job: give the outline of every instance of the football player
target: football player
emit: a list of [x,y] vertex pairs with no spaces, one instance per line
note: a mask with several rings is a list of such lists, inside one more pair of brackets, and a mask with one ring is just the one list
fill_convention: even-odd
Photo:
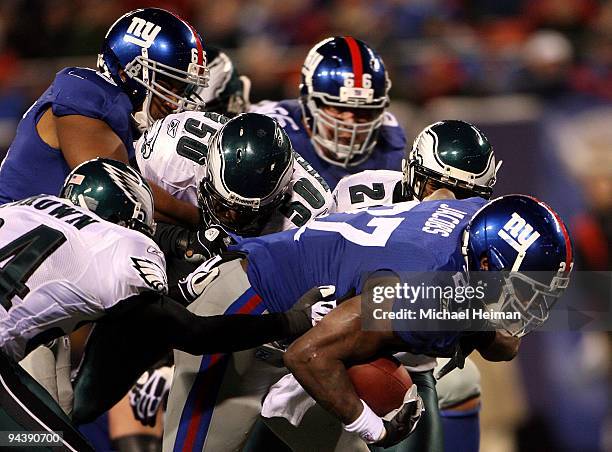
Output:
[[[328,186],[304,159],[294,152],[286,134],[274,119],[257,113],[244,113],[230,120],[215,113],[184,112],[170,115],[145,132],[137,144],[137,161],[143,175],[163,187],[174,196],[199,206],[205,226],[218,225],[205,230],[193,232],[176,225],[163,225],[156,237],[166,255],[195,259],[194,254],[209,257],[226,249],[227,245],[225,229],[241,236],[256,236],[302,226],[313,217],[326,212],[332,201]],[[156,423],[155,415],[171,380],[166,368],[149,372],[131,393],[131,402],[136,417],[148,426]]]
[[496,179],[496,175],[502,162],[496,162],[492,146],[486,136],[476,126],[460,120],[442,120],[434,123],[424,128],[417,136],[403,163],[403,171],[371,170],[348,176],[342,179],[336,187],[333,194],[334,202],[330,211],[341,212],[353,209],[378,205],[386,205],[409,200],[421,200],[441,188],[450,190],[457,200],[475,196],[490,199]]
[[[287,135],[274,119],[255,113],[244,113],[230,120],[216,113],[204,112],[185,112],[170,115],[156,123],[144,133],[137,144],[137,161],[142,174],[177,198],[198,206],[198,198],[205,226],[220,224],[231,231],[242,236],[253,236],[302,226],[311,218],[327,211],[332,201],[329,187],[304,159],[295,153]],[[192,246],[207,255],[206,247],[218,250],[217,244],[211,244],[204,233],[197,234],[172,226],[160,231],[160,241],[169,244],[167,252],[177,256],[193,253]]]
[[[342,212],[358,208],[380,205],[388,205],[407,200],[422,200],[440,188],[448,189],[456,199],[476,196],[486,199],[490,199],[501,162],[496,163],[493,149],[485,134],[472,124],[458,120],[444,120],[429,125],[419,133],[404,163],[403,172],[379,170],[368,171],[348,176],[341,180],[334,191],[334,204],[331,210]],[[452,372],[436,385],[445,444],[445,449],[449,451],[457,449],[475,451],[479,449],[480,375],[475,365],[468,358],[465,370]],[[413,378],[424,383],[419,387],[422,391],[434,387],[433,370],[437,360],[403,353],[399,360],[404,361]],[[436,418],[430,415],[426,419],[429,429],[420,428],[418,432],[395,450],[420,450],[423,444],[429,444],[430,450],[435,450],[431,443],[439,438],[432,439],[428,434],[441,426],[429,424]],[[420,392],[430,414],[435,412],[436,398]],[[445,361],[441,360],[440,369]]]
[[[385,170],[369,170],[344,177],[334,189],[332,212],[344,212],[359,208],[390,204],[411,200],[422,200],[437,191],[435,197],[443,197],[443,189],[447,189],[447,195],[459,198],[479,196],[485,199],[490,198],[498,169],[492,147],[484,134],[473,125],[457,120],[447,120],[434,123],[424,129],[417,137],[405,161],[404,172]],[[448,402],[441,406],[445,433],[444,438],[455,438],[453,445],[462,444],[469,450],[478,450],[479,433],[478,418],[479,374],[472,362],[468,360],[466,371],[456,371],[443,380],[441,399]],[[432,452],[442,450],[442,436],[436,433],[440,430],[433,372],[436,362],[435,358],[402,353],[396,357],[404,362],[418,386],[428,414],[422,421],[423,426],[396,450],[420,450],[425,447]],[[255,434],[249,443],[251,447],[264,448],[271,445],[274,440],[261,421],[257,423]],[[461,430],[458,441],[455,430]],[[475,409],[466,410],[467,405]],[[452,404],[453,410],[446,410]]]
[[[23,116],[7,155],[0,169],[0,204],[40,194],[57,194],[70,170],[82,162],[98,156],[110,158],[126,162],[134,157],[133,142],[136,122],[142,129],[171,112],[202,108],[202,102],[194,94],[196,89],[206,86],[208,76],[201,38],[191,25],[170,12],[155,8],[133,10],[119,18],[107,31],[98,59],[98,70],[75,67],[68,67],[59,72],[51,85]],[[157,211],[171,218],[197,224],[198,216],[197,209],[174,199],[153,185]]]
[[386,110],[389,104],[390,79],[380,56],[364,42],[350,36],[327,38],[314,46],[309,52],[303,65],[299,99],[276,102],[266,102],[253,106],[252,110],[274,117],[287,132],[296,151],[311,164],[333,189],[343,176],[369,169],[400,170],[406,140],[404,132],[395,117]]
[[[517,339],[532,331],[545,321],[551,307],[567,286],[573,261],[571,244],[567,230],[555,212],[547,206],[531,197],[511,195],[496,199],[476,212],[469,221],[463,233],[463,239],[456,235],[457,247],[455,252],[461,250],[469,273],[480,270],[509,272],[493,277],[500,278],[499,294],[488,302],[495,301],[496,312],[520,313],[520,321],[499,320],[494,322],[498,332],[481,332],[461,337],[453,353],[458,361],[475,348],[485,359],[494,361],[511,359],[517,352],[519,343]],[[420,344],[411,350],[436,355],[435,349],[443,345],[444,341],[437,342],[446,334],[417,333],[408,329],[400,321],[389,322],[387,331],[363,331],[360,326],[360,301],[356,299],[342,306],[322,321],[315,334],[306,334],[291,347],[285,356],[285,362],[306,390],[347,424],[346,429],[357,428],[364,438],[382,436],[381,446],[393,444],[393,426],[381,420],[366,407],[362,408],[354,393],[339,395],[338,388],[346,388],[347,381],[341,361],[365,359],[385,347],[393,348],[395,344]],[[466,206],[473,198],[464,202],[438,201],[438,210],[445,205]],[[393,306],[394,313],[410,304],[410,300],[397,300]],[[435,258],[446,256],[446,252],[436,247]],[[426,225],[427,219],[423,217],[423,233],[434,231]],[[523,235],[523,245],[518,245],[516,232]],[[440,219],[433,212],[429,219]],[[414,210],[425,209],[426,202]],[[353,322],[346,322],[346,317],[353,318]],[[536,275],[530,270],[543,272]],[[447,238],[454,237],[452,231]],[[334,388],[334,394],[328,388]]]
[[[520,337],[534,329],[547,318],[549,309],[567,286],[573,261],[569,235],[557,214],[544,204],[529,196],[511,195],[489,202],[479,198],[410,203],[330,215],[313,220],[300,229],[247,240],[229,248],[246,254],[246,260],[225,261],[220,257],[207,261],[191,283],[195,299],[188,309],[200,315],[231,313],[249,305],[256,312],[283,312],[312,287],[332,284],[340,298],[357,294],[332,312],[316,327],[293,344],[285,356],[285,362],[308,393],[343,422],[347,431],[356,433],[366,442],[386,447],[396,444],[411,432],[420,414],[418,399],[412,399],[389,421],[384,421],[357,397],[344,369],[344,362],[366,360],[383,349],[439,356],[460,356],[476,349],[488,360],[508,360],[516,354]],[[175,351],[176,370],[168,404],[164,449],[211,450],[218,451],[239,449],[259,413],[261,398],[278,376],[262,368],[266,355],[251,353],[193,356]],[[361,327],[361,293],[370,294],[368,288],[378,284],[380,270],[406,280],[406,272],[422,272],[427,270],[452,273],[454,282],[459,284],[475,272],[488,269],[500,284],[488,291],[484,301],[502,312],[514,312],[514,322],[499,321],[493,325],[497,330],[480,330],[468,333],[455,329],[420,333],[398,321],[378,331],[364,331]],[[535,280],[524,271],[547,271],[545,279]],[[404,308],[404,299],[392,306],[394,312]],[[522,244],[517,246],[518,234]]]
[[[73,419],[76,424],[91,421],[115,403],[129,388],[140,374],[173,346],[191,353],[251,347],[256,344],[303,332],[311,326],[310,317],[299,311],[286,316],[238,316],[209,319],[192,315],[181,304],[168,297],[164,256],[152,240],[154,204],[150,188],[139,174],[122,162],[99,158],[79,164],[69,175],[62,189],[61,197],[42,195],[3,205],[0,209],[0,255],[4,265],[0,274],[2,290],[0,296],[0,424],[2,430],[63,432],[57,447],[79,452],[91,449],[49,394],[15,363],[39,345],[69,333],[86,323],[96,323],[88,341],[86,353],[75,381]],[[57,386],[63,390],[71,385],[68,381],[58,381]]]

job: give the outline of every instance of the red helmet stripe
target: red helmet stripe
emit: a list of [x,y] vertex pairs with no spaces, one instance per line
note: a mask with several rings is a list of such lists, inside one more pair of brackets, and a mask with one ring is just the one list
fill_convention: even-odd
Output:
[[194,37],[196,42],[196,46],[198,53],[198,59],[197,64],[202,66],[203,62],[203,57],[204,53],[202,44],[198,33],[192,25],[188,22],[184,20],[177,14],[170,12],[173,15],[187,26],[191,31]]
[[548,210],[550,211],[557,221],[560,227],[565,240],[566,256],[565,265],[566,263],[566,272],[568,272],[573,261],[573,257],[572,248],[570,237],[568,232],[564,223],[555,210],[553,209],[545,203],[536,198],[532,196],[528,196],[542,205]]
[[344,38],[348,45],[351,56],[354,78],[354,86],[358,88],[362,87],[363,70],[363,66],[361,52],[358,44],[354,38],[349,36],[344,37]]
[[196,41],[196,45],[198,53],[198,60],[197,64],[202,66],[203,62],[203,57],[204,53],[202,44],[198,33],[192,25],[186,22],[186,23],[192,31],[193,34]]

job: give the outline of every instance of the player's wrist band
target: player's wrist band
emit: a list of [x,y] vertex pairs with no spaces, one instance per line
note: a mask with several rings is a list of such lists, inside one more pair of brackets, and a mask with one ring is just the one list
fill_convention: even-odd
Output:
[[370,444],[379,441],[384,436],[385,430],[382,418],[375,414],[367,404],[362,399],[361,401],[364,408],[359,417],[350,424],[344,425],[344,429],[349,432],[358,434],[366,443]]

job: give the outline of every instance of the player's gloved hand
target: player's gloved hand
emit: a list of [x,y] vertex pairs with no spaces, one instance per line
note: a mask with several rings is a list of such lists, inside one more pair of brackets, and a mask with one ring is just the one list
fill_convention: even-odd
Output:
[[129,392],[129,401],[135,418],[140,421],[143,425],[154,426],[156,422],[156,416],[160,406],[167,398],[171,386],[174,369],[174,366],[165,366],[145,372]]
[[396,445],[410,435],[415,429],[424,411],[424,404],[417,392],[417,387],[414,383],[406,393],[402,406],[388,414],[383,419],[385,431],[384,436],[372,445],[387,448]]
[[304,333],[314,326],[329,312],[335,307],[335,301],[334,297],[335,291],[335,285],[314,287],[307,292],[294,304],[290,310],[285,313],[291,331],[293,331],[292,338],[297,337]]
[[[323,318],[326,315],[337,306],[337,302],[335,298],[335,286],[331,285],[327,285],[325,286],[318,286],[318,295],[316,290],[312,290],[308,292],[302,297],[298,303],[302,303],[305,309],[310,311],[311,324],[314,326],[320,322]],[[318,297],[318,301],[314,302],[309,308],[306,304],[309,302],[314,301],[313,300]],[[308,296],[314,298],[304,298]]]
[[220,226],[216,225],[210,225],[205,229],[198,231],[193,231],[180,225],[170,224],[162,222],[158,222],[153,238],[165,255],[168,255],[194,263],[202,262],[226,250],[232,240],[228,233]]
[[219,225],[210,225],[207,229],[194,232],[190,231],[184,239],[184,259],[189,262],[194,263],[200,263],[227,250],[227,248],[233,241],[230,235]]

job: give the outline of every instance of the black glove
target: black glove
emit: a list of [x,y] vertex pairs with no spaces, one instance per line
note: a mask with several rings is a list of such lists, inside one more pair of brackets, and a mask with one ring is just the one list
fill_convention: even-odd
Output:
[[156,422],[156,416],[159,409],[162,404],[167,398],[171,386],[174,366],[165,366],[145,372],[139,379],[129,393],[129,402],[133,412],[135,419],[139,420],[143,425],[154,426]]
[[294,332],[291,338],[287,341],[279,342],[279,346],[285,348],[296,338],[303,334],[311,328],[336,306],[335,296],[335,286],[319,286],[311,289],[302,296],[285,314],[290,326],[290,330]]
[[232,242],[231,238],[225,230],[220,226],[216,225],[211,225],[206,230],[193,231],[182,226],[164,223],[158,223],[154,237],[154,241],[158,244],[163,253],[193,263],[199,263],[209,259],[213,256],[225,251]]
[[220,225],[211,225],[205,230],[200,230],[194,233],[190,231],[184,247],[184,259],[189,262],[194,263],[199,263],[204,261],[227,250],[228,246],[233,243],[233,239],[229,235]]
[[397,413],[389,420],[383,419],[383,423],[386,432],[384,437],[371,445],[386,448],[396,445],[410,435],[415,429],[424,409],[423,401],[418,394],[416,385],[413,385],[406,394],[404,399],[404,403]]

